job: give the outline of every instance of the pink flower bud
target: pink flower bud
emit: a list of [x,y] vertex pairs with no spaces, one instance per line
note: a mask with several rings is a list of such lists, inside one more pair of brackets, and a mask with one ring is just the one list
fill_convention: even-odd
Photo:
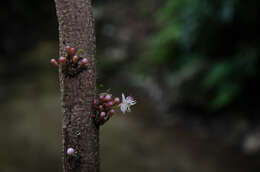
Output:
[[99,105],[99,110],[102,111],[103,111],[103,106],[101,105]]
[[111,106],[110,107],[114,105],[113,101],[109,101],[107,104],[109,105],[107,106]]
[[111,101],[110,101],[106,103],[105,104],[106,110],[108,110],[115,104]]
[[109,112],[109,115],[112,116],[115,112],[114,108],[113,110],[112,108]]
[[105,101],[104,100],[104,96],[100,95],[102,96],[99,96],[100,103],[101,102]]
[[76,54],[75,53],[75,49],[74,48],[70,48],[69,54],[70,53],[72,55]]
[[71,50],[70,46],[66,46],[66,50],[69,54]]
[[97,100],[95,98],[93,102],[93,107],[96,108],[97,104]]
[[78,56],[74,56],[73,58],[73,62],[76,64],[77,63],[79,59]]
[[106,110],[110,109],[110,107],[109,103],[105,103],[105,108]]
[[58,67],[58,64],[56,60],[55,59],[51,59],[50,61],[52,65],[53,63],[53,65]]
[[116,97],[114,100],[114,104],[119,104],[120,102],[120,98]]
[[71,155],[70,156],[74,154],[75,152],[76,151],[72,148],[68,148],[67,151],[67,155]]
[[83,58],[80,64],[81,67],[85,66],[88,62],[88,59],[87,58]]
[[107,94],[105,97],[105,101],[110,101],[112,98],[110,94]]
[[66,65],[66,58],[64,57],[60,57],[59,60],[62,65]]
[[101,118],[103,118],[107,115],[106,114],[105,112],[101,112],[100,115]]

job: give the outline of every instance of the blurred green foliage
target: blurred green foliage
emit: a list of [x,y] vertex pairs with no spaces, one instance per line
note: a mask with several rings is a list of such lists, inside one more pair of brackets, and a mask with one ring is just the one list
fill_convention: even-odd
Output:
[[[259,2],[254,0],[245,1],[241,0],[221,0],[217,1],[205,0],[167,0],[163,7],[156,12],[156,17],[158,25],[158,30],[150,41],[150,50],[148,55],[149,63],[154,65],[160,69],[162,65],[165,70],[159,70],[161,76],[165,76],[170,71],[174,78],[177,72],[186,68],[190,68],[194,62],[203,66],[202,70],[197,72],[195,76],[196,80],[192,79],[186,84],[197,87],[191,95],[202,97],[206,102],[203,106],[212,110],[219,110],[233,103],[237,105],[244,103],[235,101],[237,98],[243,95],[245,100],[250,100],[250,94],[245,95],[244,92],[247,92],[253,82],[257,83],[257,79],[259,71],[259,36],[258,31],[259,27],[257,19],[259,15]],[[167,78],[164,83],[166,87],[170,87],[170,83]],[[189,87],[183,91],[185,92],[193,88]],[[258,92],[258,90],[254,89],[249,92]]]

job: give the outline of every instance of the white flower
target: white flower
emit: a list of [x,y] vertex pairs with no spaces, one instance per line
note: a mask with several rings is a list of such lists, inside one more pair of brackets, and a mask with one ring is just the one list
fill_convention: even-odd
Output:
[[125,97],[124,93],[122,93],[122,103],[120,104],[120,108],[123,113],[125,114],[125,112],[131,112],[131,111],[130,107],[136,104],[136,102],[133,97],[129,96],[126,98]]

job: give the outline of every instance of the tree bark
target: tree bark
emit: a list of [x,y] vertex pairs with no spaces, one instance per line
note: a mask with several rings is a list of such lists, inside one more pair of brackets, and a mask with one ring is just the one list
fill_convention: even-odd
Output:
[[[63,134],[63,149],[62,153],[63,161],[63,166],[64,172],[99,172],[99,127],[96,126],[91,116],[92,114],[92,104],[95,96],[96,86],[95,50],[94,20],[92,11],[91,0],[55,0],[59,27],[59,36],[60,56],[65,56],[65,47],[68,45],[76,49],[76,50],[80,49],[84,50],[82,56],[88,58],[88,67],[79,73],[71,77],[67,77],[61,69],[61,66],[59,73],[60,80],[61,98],[63,113],[62,136]],[[75,156],[72,157],[66,154],[67,149],[71,147],[76,150]]]

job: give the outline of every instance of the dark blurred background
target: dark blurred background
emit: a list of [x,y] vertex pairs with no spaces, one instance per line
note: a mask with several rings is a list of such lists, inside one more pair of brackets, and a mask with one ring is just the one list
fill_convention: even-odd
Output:
[[[101,171],[126,172],[156,172],[162,170],[166,172],[256,172],[260,170],[260,154],[259,87],[258,79],[260,70],[259,58],[260,54],[260,36],[259,31],[260,1],[254,0],[141,0],[94,0],[94,12],[96,20],[97,52],[97,83],[112,89],[113,94],[120,96],[122,92],[135,97],[138,103],[129,115],[115,115],[101,130]],[[27,0],[10,0],[1,2],[0,11],[0,105],[0,172],[31,172],[62,171],[60,158],[61,146],[61,115],[58,71],[49,64],[49,59],[58,57],[58,29],[54,2],[50,0],[41,1]]]

